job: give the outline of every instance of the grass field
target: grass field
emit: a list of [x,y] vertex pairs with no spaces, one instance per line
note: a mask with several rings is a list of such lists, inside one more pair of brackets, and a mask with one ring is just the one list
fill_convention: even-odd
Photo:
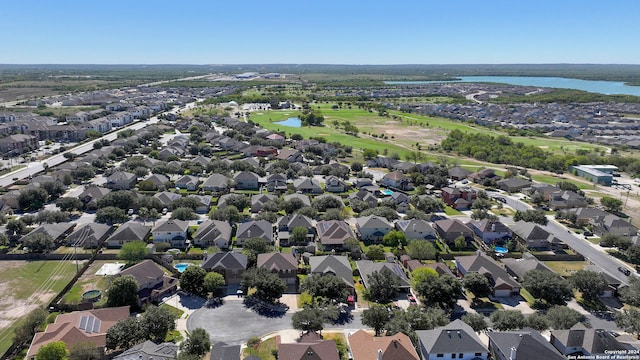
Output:
[[3,261],[0,271],[0,317],[0,354],[4,353],[11,345],[13,336],[13,330],[17,325],[19,320],[37,307],[50,301],[71,279],[75,275],[76,267],[72,262],[52,261]]
[[574,272],[581,270],[588,264],[584,261],[547,261],[543,262],[548,266],[555,272],[563,276],[570,276]]
[[256,356],[263,360],[276,360],[272,353],[272,350],[277,350],[276,337],[272,337],[260,343],[256,348],[248,347],[243,350],[243,357]]

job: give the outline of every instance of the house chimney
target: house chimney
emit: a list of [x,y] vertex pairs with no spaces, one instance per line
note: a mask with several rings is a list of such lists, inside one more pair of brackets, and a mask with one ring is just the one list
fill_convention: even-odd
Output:
[[516,349],[515,347],[511,347],[510,352],[509,360],[516,360]]
[[378,349],[377,354],[377,360],[383,360],[383,353],[381,349]]

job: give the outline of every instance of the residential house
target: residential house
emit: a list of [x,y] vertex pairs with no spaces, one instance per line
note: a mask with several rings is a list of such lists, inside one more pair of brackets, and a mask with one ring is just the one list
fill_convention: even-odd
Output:
[[353,272],[349,260],[347,256],[342,256],[329,255],[325,256],[309,256],[310,274],[331,275],[335,276],[344,281],[345,284],[349,287],[349,291],[354,295],[355,291]]
[[126,243],[136,241],[142,241],[147,242],[151,232],[151,227],[134,222],[126,222],[118,227],[113,233],[106,239],[107,247],[112,248],[120,248]]
[[419,260],[411,259],[410,256],[406,255],[402,255],[401,257],[401,261],[404,267],[411,273],[416,269],[426,267],[426,265]]
[[450,178],[457,181],[466,179],[472,172],[468,170],[458,167],[454,167],[448,170],[449,179]]
[[83,111],[79,111],[75,113],[76,114],[66,116],[66,121],[69,123],[83,123],[88,121],[89,119],[89,114]]
[[485,181],[488,180],[497,181],[501,179],[501,177],[495,174],[495,170],[491,169],[483,169],[479,171],[468,175],[467,178],[475,183],[481,184]]
[[509,177],[511,178],[504,179],[497,182],[498,188],[510,193],[514,193],[519,192],[523,189],[531,186],[532,182],[518,177]]
[[413,189],[413,186],[411,182],[410,178],[405,175],[400,171],[394,171],[385,175],[384,175],[380,183],[382,185],[393,189],[404,190],[408,191]]
[[357,192],[351,193],[350,193],[348,197],[349,203],[352,204],[356,201],[362,201],[366,203],[370,209],[378,206],[378,199],[370,192],[362,189]]
[[147,340],[128,349],[113,358],[113,360],[174,360],[177,358],[177,354],[179,347],[178,345],[172,342],[166,342],[157,344],[149,340]]
[[553,192],[550,196],[549,207],[554,210],[573,208],[579,208],[588,206],[586,199],[582,196],[572,191],[559,191]]
[[259,176],[253,172],[245,171],[241,171],[234,176],[235,189],[240,190],[259,190]]
[[113,227],[109,225],[97,223],[88,223],[80,226],[67,236],[66,240],[67,246],[78,246],[86,249],[91,248],[99,248],[111,232]]
[[293,285],[297,284],[297,277],[298,261],[292,253],[281,253],[265,253],[257,255],[257,267],[263,267],[274,273],[288,285]]
[[523,257],[521,259],[513,258],[505,258],[501,260],[505,267],[505,270],[512,276],[522,281],[526,273],[533,270],[546,271],[553,272],[550,268],[530,253],[526,252],[528,253],[523,253]]
[[271,174],[266,177],[266,185],[267,191],[272,192],[285,192],[287,189],[287,178],[285,174],[275,173],[276,174]]
[[526,328],[518,331],[506,332],[488,332],[489,343],[488,348],[492,358],[496,360],[540,359],[559,360],[563,360],[567,358],[558,351],[558,350],[537,331],[529,328]]
[[304,160],[302,152],[298,150],[294,149],[281,149],[276,157],[276,159],[280,160],[284,160],[290,163],[303,162]]
[[164,189],[166,184],[169,182],[169,178],[165,175],[161,174],[151,174],[150,176],[145,179],[145,181],[151,182],[155,187],[160,189]]
[[253,213],[257,213],[261,212],[264,205],[270,201],[274,200],[278,198],[276,195],[270,194],[256,194],[251,196],[251,204],[250,211]]
[[395,191],[397,192],[394,192],[389,196],[384,199],[386,201],[390,201],[396,204],[396,211],[400,213],[405,213],[409,210],[410,206],[410,198],[406,194],[399,192]]
[[[211,347],[210,356],[209,360],[240,360],[241,350],[241,345],[230,345],[223,342],[218,342]],[[248,357],[244,359],[249,359]]]
[[470,187],[453,188],[449,187],[445,187],[441,189],[442,199],[445,204],[455,209],[460,210],[466,210],[470,209],[477,196],[477,193],[475,189]]
[[199,225],[197,230],[193,236],[193,244],[205,248],[212,246],[221,249],[225,249],[229,248],[231,242],[232,226],[227,222],[215,220],[206,220]]
[[192,198],[196,200],[197,200],[197,205],[194,211],[198,214],[207,214],[209,211],[211,207],[212,197],[209,195],[202,195],[190,194],[186,196],[188,197],[186,198]]
[[420,358],[408,336],[400,332],[390,336],[375,337],[369,333],[363,330],[358,330],[348,336],[349,346],[354,360],[419,360]]
[[85,343],[92,344],[99,354],[103,354],[106,344],[106,334],[108,330],[119,321],[128,318],[130,311],[129,306],[116,307],[97,309],[59,314],[55,319],[53,323],[47,325],[44,332],[38,332],[35,334],[25,357],[27,359],[35,359],[38,350],[43,346],[56,341],[62,341],[70,348],[76,345]]
[[274,242],[273,233],[273,225],[269,222],[265,220],[254,220],[246,222],[237,224],[236,240],[236,244],[241,246],[245,240],[252,238],[259,238],[263,240],[268,244],[272,244]]
[[194,191],[198,190],[198,186],[200,181],[198,177],[190,175],[184,175],[174,182],[176,187],[181,189],[185,189],[189,191]]
[[309,332],[302,335],[300,339],[295,343],[278,343],[278,360],[340,360],[338,349],[335,340],[323,340],[321,336],[314,332]]
[[546,202],[551,199],[551,194],[558,191],[562,191],[559,187],[551,185],[544,183],[534,183],[528,188],[522,190],[526,195],[532,196],[535,194],[541,194]]
[[381,273],[382,272],[387,272],[393,275],[397,278],[400,290],[407,291],[410,289],[410,283],[408,278],[402,267],[399,264],[386,262],[374,262],[370,260],[360,260],[355,262],[365,288],[368,288],[369,280],[370,275],[375,272]]
[[347,222],[340,220],[332,220],[328,221],[319,221],[316,225],[316,229],[320,242],[325,249],[340,249],[344,248],[345,241],[348,239],[357,239],[355,234]]
[[589,207],[583,207],[570,209],[568,211],[576,214],[576,224],[584,226],[590,224],[596,224],[601,222],[609,213],[597,208]]
[[121,276],[132,275],[138,285],[138,304],[153,303],[158,303],[164,297],[177,291],[178,279],[165,275],[164,271],[152,260],[145,260],[125,269],[115,276]]
[[295,190],[299,193],[303,193],[321,194],[323,191],[319,181],[313,178],[297,178],[299,179],[294,179],[293,184]]
[[363,187],[370,186],[374,186],[373,179],[369,178],[357,178],[353,183],[354,187],[358,188],[356,189],[360,189]]
[[637,235],[638,231],[638,228],[631,224],[630,221],[624,220],[619,217],[615,215],[609,214],[603,218],[600,222],[594,224],[594,233],[600,236],[607,234],[617,235],[630,238]]
[[62,222],[62,223],[41,224],[31,231],[25,235],[20,238],[20,241],[23,242],[27,239],[37,234],[44,234],[52,238],[56,245],[62,244],[67,236],[72,233],[73,230],[77,223]]
[[307,231],[307,243],[312,242],[315,238],[315,221],[305,215],[297,214],[289,214],[281,217],[276,221],[277,235],[280,246],[289,246],[291,233],[295,227],[304,227]]
[[208,254],[202,263],[201,267],[208,271],[214,271],[224,276],[226,285],[239,285],[242,279],[242,275],[247,268],[247,263],[248,261],[247,256],[241,253],[233,252],[218,252],[213,254]]
[[621,343],[608,331],[601,329],[586,328],[583,324],[579,323],[567,330],[551,330],[550,343],[561,353],[566,356],[582,356],[585,358],[595,358],[597,355],[606,356],[616,353],[617,350],[627,355],[628,349]]
[[179,193],[164,191],[163,192],[157,193],[153,195],[153,197],[159,199],[162,204],[165,208],[170,208],[175,200],[182,198],[183,197]]
[[497,297],[505,297],[519,294],[521,285],[516,281],[496,262],[491,258],[480,253],[476,255],[455,257],[456,267],[460,276],[463,277],[468,273],[473,272],[481,274],[487,277],[492,288],[493,295]]
[[467,226],[461,221],[457,219],[445,219],[441,220],[434,221],[434,228],[441,238],[447,245],[451,246],[455,246],[455,239],[461,236],[468,242],[473,240],[474,232]]
[[348,187],[344,180],[341,179],[336,176],[331,175],[326,177],[325,182],[325,190],[328,192],[338,193],[345,192],[348,188]]
[[154,244],[163,243],[169,243],[172,248],[186,248],[187,233],[189,225],[189,222],[176,219],[168,219],[170,220],[163,221],[157,224],[152,230],[153,242]]
[[266,139],[269,140],[280,143],[284,143],[285,139],[285,137],[279,134],[275,133],[274,133],[267,136]]
[[310,202],[309,196],[303,194],[294,194],[284,195],[284,201],[287,202],[297,199],[301,201],[302,206],[310,206],[311,204],[311,200]]
[[84,203],[85,210],[91,211],[97,209],[97,201],[101,199],[105,195],[111,191],[111,189],[101,187],[93,186],[89,186],[77,197]]
[[446,264],[439,262],[435,263],[430,263],[425,265],[425,266],[434,270],[438,273],[439,276],[444,276],[442,275],[450,276],[454,277],[455,276],[451,270]]
[[547,231],[537,224],[523,221],[519,221],[510,227],[511,228],[519,241],[527,248],[544,249],[560,248],[563,244],[561,240],[557,238],[554,234]]
[[213,174],[207,178],[204,182],[201,188],[205,191],[210,191],[216,193],[226,193],[229,191],[232,180],[226,176],[219,174]]
[[471,327],[458,318],[448,325],[431,330],[417,330],[416,334],[418,338],[418,349],[423,360],[455,359],[470,360],[488,360],[488,350]]
[[477,220],[471,221],[467,224],[482,241],[486,244],[492,244],[500,240],[506,240],[510,239],[513,235],[511,229],[499,221],[493,221],[486,219],[481,220]]
[[415,239],[434,240],[438,238],[436,232],[430,223],[425,220],[415,219],[405,220],[404,219],[396,221],[395,226],[396,229],[404,233],[407,239],[411,240]]
[[107,181],[105,186],[113,190],[129,190],[134,188],[137,182],[137,178],[135,174],[127,172],[121,171],[116,171],[111,175],[107,177]]
[[355,219],[356,223],[356,228],[360,239],[366,243],[378,243],[382,241],[383,237],[393,229],[393,227],[386,218],[374,215],[371,215],[363,217],[359,217]]

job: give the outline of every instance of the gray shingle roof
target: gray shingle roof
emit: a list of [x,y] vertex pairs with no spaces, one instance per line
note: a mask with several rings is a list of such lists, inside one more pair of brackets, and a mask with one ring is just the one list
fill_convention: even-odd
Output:
[[473,353],[487,353],[488,351],[482,343],[477,335],[470,326],[458,319],[445,326],[431,330],[420,330],[416,331],[419,341],[429,354]]
[[353,273],[348,258],[345,256],[336,256],[331,255],[327,256],[311,256],[309,259],[310,269],[311,273],[315,273],[324,274],[331,273],[343,280],[349,286],[353,288],[354,286]]

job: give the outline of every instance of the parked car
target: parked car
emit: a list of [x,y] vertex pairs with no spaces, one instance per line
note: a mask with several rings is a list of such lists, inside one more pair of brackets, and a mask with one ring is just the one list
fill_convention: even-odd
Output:
[[618,270],[624,274],[624,275],[629,276],[631,275],[631,271],[628,268],[621,266],[617,268],[619,269]]

